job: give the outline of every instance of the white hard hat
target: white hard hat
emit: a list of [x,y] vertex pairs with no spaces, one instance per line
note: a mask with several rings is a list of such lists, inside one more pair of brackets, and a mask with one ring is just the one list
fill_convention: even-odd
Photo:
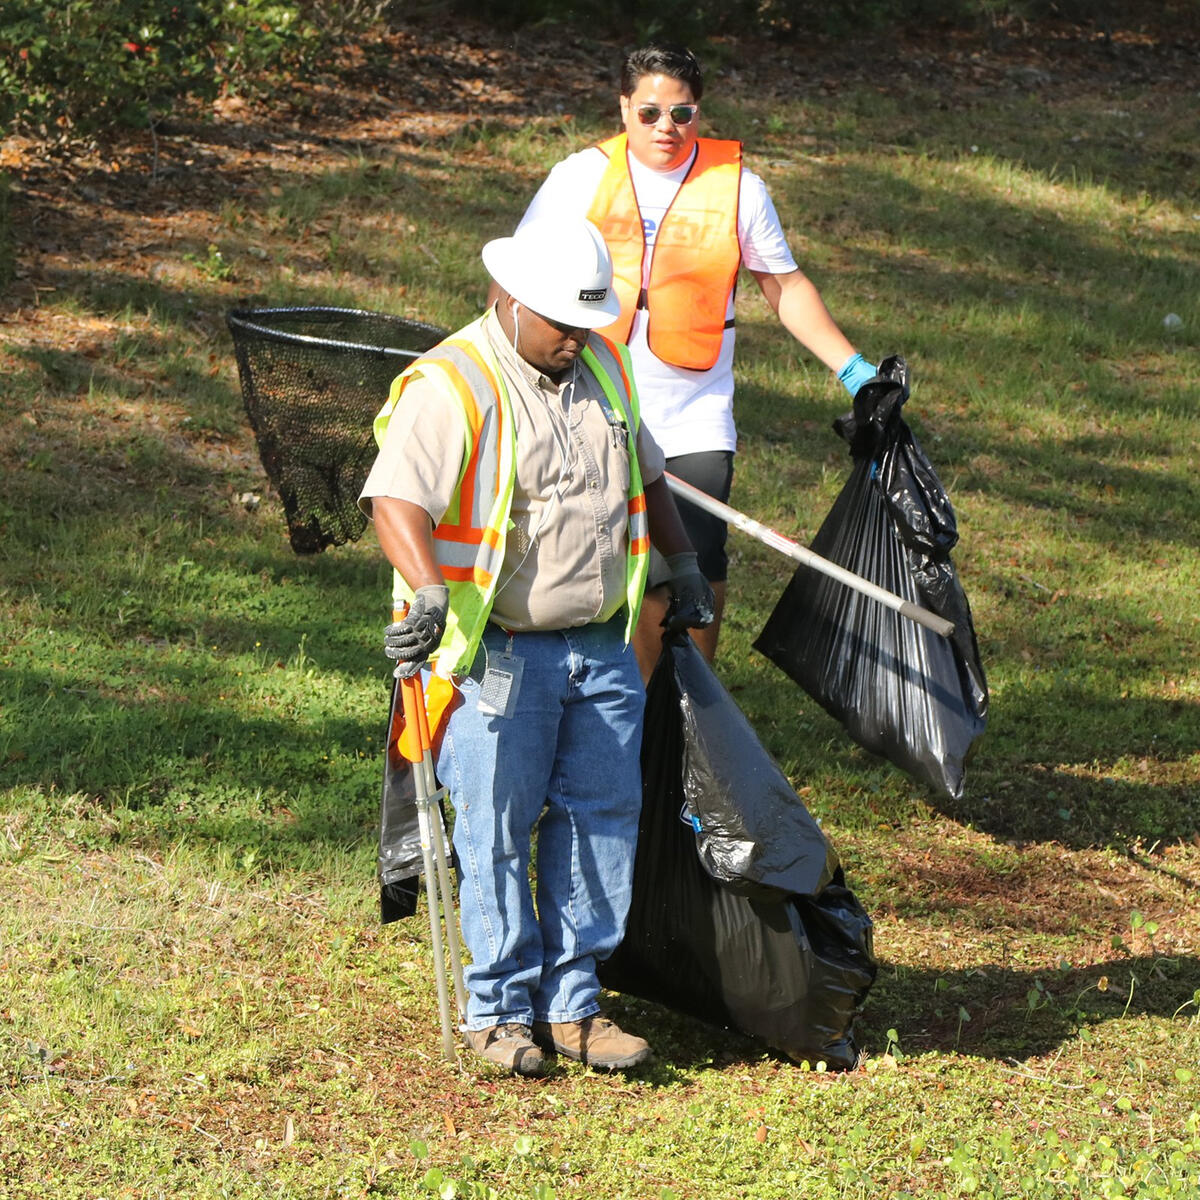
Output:
[[539,218],[526,223],[512,236],[489,241],[482,249],[482,259],[491,276],[501,287],[523,305],[545,318],[580,328],[592,329],[608,325],[620,314],[620,304],[612,286],[612,258],[598,228],[588,219]]

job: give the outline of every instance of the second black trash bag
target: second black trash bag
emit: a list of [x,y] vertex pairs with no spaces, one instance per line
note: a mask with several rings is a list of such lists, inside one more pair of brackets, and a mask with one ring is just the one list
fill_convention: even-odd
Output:
[[673,669],[684,733],[682,755],[684,808],[679,815],[695,832],[697,853],[709,875],[732,890],[754,898],[778,899],[797,894],[814,895],[830,882],[838,865],[836,854],[776,763],[760,744],[745,716],[690,640],[670,648],[669,659]]
[[[815,895],[748,896],[714,879],[701,860],[684,785],[689,738],[688,704],[710,710],[715,678],[689,639],[667,645],[649,685],[642,755],[643,802],[634,872],[633,898],[625,938],[613,956],[599,967],[603,986],[647,999],[721,1026],[735,1028],[797,1061],[824,1062],[832,1069],[852,1069],[859,1055],[852,1034],[853,1019],[875,977],[871,920],[845,884],[835,854],[824,844],[817,855],[811,837],[805,835],[817,881],[824,881]],[[743,760],[766,755],[741,713],[731,722],[721,750]],[[806,813],[786,823],[793,830],[813,821]],[[790,788],[785,804],[804,813],[799,800]],[[737,707],[721,688],[724,706]],[[741,794],[754,787],[750,778]]]
[[898,356],[881,363],[879,377],[860,388],[852,412],[834,424],[849,445],[855,466],[813,542],[811,550],[955,624],[954,638],[948,640],[803,565],[798,569],[754,645],[828,710],[857,742],[952,798],[960,798],[968,754],[986,726],[988,692],[968,603],[949,558],[958,536],[953,511],[935,471],[900,414],[908,395],[907,368]]

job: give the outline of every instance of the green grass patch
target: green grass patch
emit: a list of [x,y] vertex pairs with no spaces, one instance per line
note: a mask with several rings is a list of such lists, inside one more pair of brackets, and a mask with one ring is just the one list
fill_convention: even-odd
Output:
[[[8,903],[0,928],[0,1170],[10,1197],[456,1197],[693,1200],[891,1197],[1192,1198],[1200,1185],[1200,675],[1196,663],[1200,504],[1194,480],[1200,388],[1200,224],[1181,135],[1194,125],[1193,96],[1157,86],[1074,89],[1046,102],[1015,91],[941,108],[921,84],[770,99],[725,78],[705,113],[712,131],[747,138],[751,165],[767,179],[799,260],[864,353],[905,353],[915,382],[906,415],[949,488],[963,535],[954,559],[972,605],[993,703],[961,800],[949,803],[857,748],[820,708],[750,648],[791,572],[785,558],[733,532],[730,600],[718,672],[842,854],[851,884],[875,919],[881,971],[858,1025],[865,1063],[848,1076],[781,1061],[751,1042],[626,997],[608,997],[611,1012],[654,1043],[658,1062],[642,1076],[612,1079],[569,1065],[534,1084],[439,1061],[428,934],[421,920],[379,927],[373,866],[388,672],[378,648],[390,587],[373,540],[298,559],[246,427],[223,313],[238,304],[350,304],[455,327],[476,314],[487,289],[478,246],[510,228],[550,164],[611,129],[611,112],[580,105],[570,117],[467,120],[414,144],[332,146],[218,198],[157,243],[155,271],[69,271],[1,326],[0,459],[0,877]],[[829,426],[848,398],[782,331],[747,279],[739,300],[737,507],[803,542],[812,537],[847,477],[850,458]]]

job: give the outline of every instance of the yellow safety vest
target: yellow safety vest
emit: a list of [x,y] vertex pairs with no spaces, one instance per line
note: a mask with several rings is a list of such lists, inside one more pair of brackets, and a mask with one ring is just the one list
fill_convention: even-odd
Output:
[[[419,374],[457,401],[463,415],[463,452],[455,491],[447,511],[433,531],[434,553],[450,594],[448,622],[441,644],[431,659],[443,678],[470,669],[490,613],[505,550],[516,472],[515,424],[510,397],[481,317],[429,351],[393,381],[388,399],[373,422],[375,441],[381,446],[388,422],[407,385]],[[640,607],[648,564],[649,538],[645,499],[635,445],[640,416],[626,348],[595,335],[580,356],[599,381],[611,411],[629,430],[630,478],[627,496],[628,538],[626,589],[626,641],[630,640]],[[398,572],[394,572],[394,607],[410,602],[413,592]]]
[[726,326],[726,312],[741,261],[737,224],[742,152],[741,142],[698,138],[696,156],[661,223],[655,239],[646,291],[642,293],[643,265],[646,249],[643,225],[627,159],[627,138],[624,132],[598,145],[609,160],[587,215],[603,233],[614,261],[614,288],[621,302],[621,315],[601,332],[620,342],[627,342],[637,307],[647,309],[647,341],[652,353],[665,362],[688,369],[707,370],[717,363]]

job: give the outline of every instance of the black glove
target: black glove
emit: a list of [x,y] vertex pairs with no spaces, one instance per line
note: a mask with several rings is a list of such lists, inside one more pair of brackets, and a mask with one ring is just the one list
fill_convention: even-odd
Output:
[[443,585],[431,585],[418,588],[405,616],[401,621],[388,625],[385,630],[384,652],[387,657],[398,660],[395,673],[398,678],[408,678],[418,673],[422,666],[439,645],[445,630],[449,600],[449,590]]
[[669,633],[676,633],[688,628],[702,628],[712,623],[715,615],[715,598],[712,588],[698,568],[697,553],[689,551],[667,556],[665,561],[671,573],[668,583],[672,601],[665,623]]

